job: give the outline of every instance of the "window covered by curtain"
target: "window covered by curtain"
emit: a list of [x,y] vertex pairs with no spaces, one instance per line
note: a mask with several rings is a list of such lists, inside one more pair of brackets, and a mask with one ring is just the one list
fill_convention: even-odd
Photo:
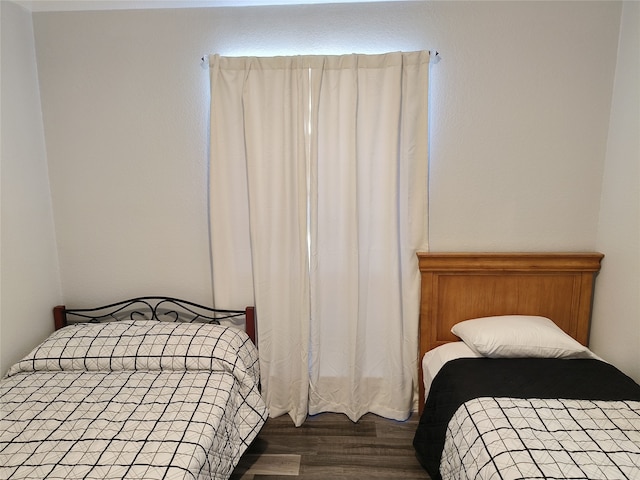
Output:
[[298,426],[308,414],[329,411],[346,413],[353,421],[368,412],[395,419],[406,419],[411,412],[417,376],[417,332],[420,290],[416,251],[426,248],[427,202],[427,111],[429,52],[374,55],[312,56],[262,58],[210,56],[211,107],[210,210],[214,297],[218,306],[241,307],[254,301],[258,317],[258,333],[263,392],[272,416],[288,413]]

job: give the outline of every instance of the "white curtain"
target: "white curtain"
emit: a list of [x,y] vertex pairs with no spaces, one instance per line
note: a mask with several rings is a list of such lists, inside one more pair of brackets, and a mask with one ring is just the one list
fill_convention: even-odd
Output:
[[241,307],[255,299],[263,392],[272,416],[288,413],[299,426],[308,415],[326,411],[346,413],[353,421],[368,412],[402,421],[411,413],[417,381],[417,344],[420,284],[415,252],[427,248],[427,143],[428,51],[377,55],[311,56],[264,58],[211,56],[211,133],[210,200],[214,297],[218,306]]

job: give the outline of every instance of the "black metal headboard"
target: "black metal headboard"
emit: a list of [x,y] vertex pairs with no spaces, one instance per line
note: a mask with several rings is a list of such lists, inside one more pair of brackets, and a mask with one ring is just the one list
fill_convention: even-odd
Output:
[[93,308],[70,309],[63,305],[54,307],[54,321],[56,330],[73,323],[95,323],[125,320],[151,320],[177,322],[196,322],[203,323],[228,324],[240,327],[244,324],[244,329],[253,342],[256,343],[255,316],[255,309],[251,306],[241,310],[216,309],[185,300],[162,296],[146,296],[129,299]]

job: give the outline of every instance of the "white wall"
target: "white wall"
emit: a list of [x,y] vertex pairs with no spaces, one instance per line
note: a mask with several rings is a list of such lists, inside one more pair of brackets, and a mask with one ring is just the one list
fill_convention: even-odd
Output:
[[60,302],[61,296],[45,150],[31,13],[13,3],[2,1],[0,5],[1,13],[1,107],[1,204],[0,333],[0,376],[4,374],[7,368],[53,331],[52,307]]
[[612,80],[615,66],[620,4],[608,2],[544,2],[434,2],[435,15],[428,15],[427,31],[440,28],[434,42],[443,53],[443,61],[434,69],[433,104],[430,213],[430,247],[434,251],[589,250],[595,247],[601,177],[605,152]]
[[610,2],[410,2],[406,3],[136,11],[37,13],[34,17],[39,71],[65,297],[75,299],[137,291],[175,291],[206,299],[210,288],[206,223],[206,190],[208,79],[198,60],[203,54],[217,52],[228,55],[439,49],[443,60],[432,68],[431,225],[430,243],[433,250],[592,249],[595,245],[598,209],[621,5]]
[[[615,190],[607,144],[622,4],[608,1],[528,2],[424,2],[199,9],[54,13],[34,13],[36,47],[64,297],[67,302],[86,304],[133,294],[168,293],[209,302],[211,288],[207,226],[207,181],[208,75],[198,61],[203,54],[262,55],[309,53],[370,53],[397,50],[438,49],[443,59],[432,68],[431,97],[430,245],[432,250],[592,250],[602,246],[608,225],[598,223],[601,195]],[[596,327],[591,338],[602,352],[614,350],[612,340]],[[615,290],[616,274],[598,279],[599,289],[606,281]],[[608,162],[605,190],[601,192],[605,156]],[[636,295],[620,300],[624,303],[636,302]],[[621,329],[636,328],[624,321]]]
[[640,49],[640,2],[628,1],[623,6],[617,67],[615,77],[605,168],[604,172],[597,248],[606,253],[602,271],[597,281],[591,347],[597,352],[640,382]]

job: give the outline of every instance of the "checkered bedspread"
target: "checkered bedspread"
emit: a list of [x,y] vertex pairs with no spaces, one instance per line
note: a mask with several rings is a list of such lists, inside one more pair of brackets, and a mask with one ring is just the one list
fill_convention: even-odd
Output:
[[449,424],[440,469],[442,479],[640,479],[640,401],[608,401],[498,398],[479,398],[465,402],[456,412]]
[[222,479],[228,478],[241,455],[257,434],[266,419],[266,408],[258,390],[259,376],[257,350],[244,333],[233,328],[202,324],[164,323],[149,321],[126,321],[116,323],[71,326],[58,331],[12,368],[0,384],[0,479],[15,479]]

